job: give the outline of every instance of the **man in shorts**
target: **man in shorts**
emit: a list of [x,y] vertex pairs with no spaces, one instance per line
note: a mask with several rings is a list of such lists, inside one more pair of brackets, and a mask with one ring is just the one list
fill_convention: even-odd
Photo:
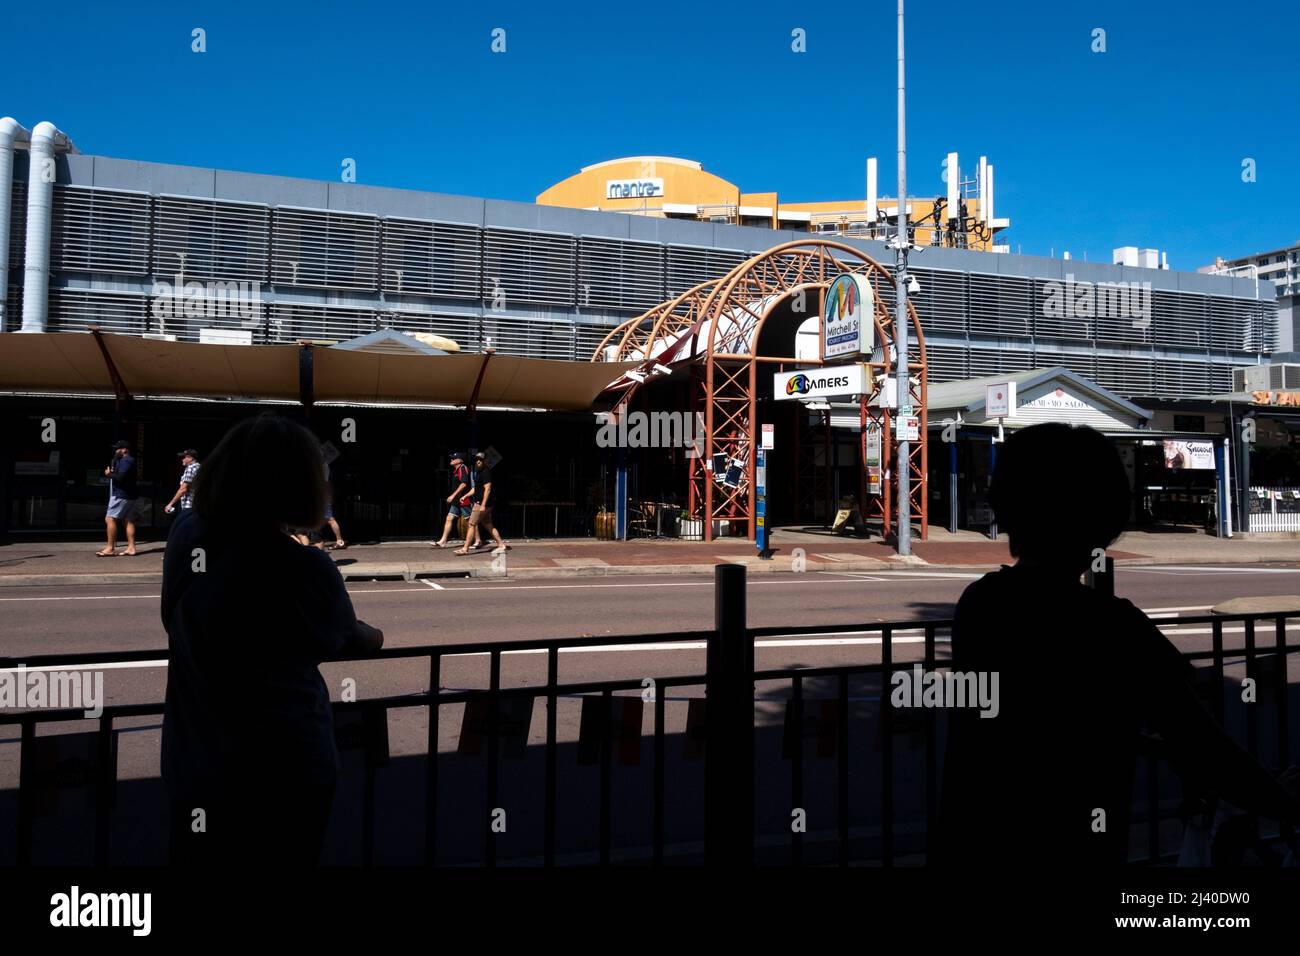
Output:
[[109,499],[106,517],[107,547],[95,553],[101,557],[119,556],[115,549],[118,531],[117,522],[125,523],[127,547],[122,556],[136,556],[134,518],[138,493],[135,478],[135,461],[130,452],[130,444],[125,441],[117,441],[113,447],[113,461],[104,471],[105,477],[109,478]]
[[472,495],[473,501],[465,545],[453,553],[460,555],[468,554],[470,550],[470,542],[475,534],[485,531],[491,534],[497,545],[492,554],[502,554],[510,550],[491,521],[491,505],[492,475],[483,452],[477,452],[475,458],[474,485]]
[[[470,519],[472,511],[472,484],[470,471],[461,452],[453,452],[450,457],[452,472],[453,491],[446,499],[449,508],[440,540],[431,543],[431,547],[440,548],[445,547],[458,519],[462,517]],[[479,547],[480,539],[476,527],[472,536],[473,548]]]

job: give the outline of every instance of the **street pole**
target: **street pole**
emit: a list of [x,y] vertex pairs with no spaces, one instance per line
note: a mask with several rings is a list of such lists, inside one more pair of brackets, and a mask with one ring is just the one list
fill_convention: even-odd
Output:
[[[897,232],[895,241],[897,306],[894,324],[896,351],[896,402],[895,429],[901,420],[903,408],[910,405],[909,371],[908,272],[908,223],[907,206],[904,41],[904,0],[898,0],[897,41],[898,76],[897,127],[898,157],[898,197]],[[896,442],[897,452],[895,462],[897,491],[897,550],[899,555],[911,555],[910,504],[910,443],[903,439]]]

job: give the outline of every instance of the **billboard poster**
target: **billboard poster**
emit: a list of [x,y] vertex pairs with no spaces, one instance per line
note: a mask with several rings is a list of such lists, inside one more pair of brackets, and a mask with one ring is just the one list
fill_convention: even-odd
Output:
[[1165,467],[1171,471],[1192,470],[1215,470],[1213,442],[1208,440],[1203,441],[1163,440]]

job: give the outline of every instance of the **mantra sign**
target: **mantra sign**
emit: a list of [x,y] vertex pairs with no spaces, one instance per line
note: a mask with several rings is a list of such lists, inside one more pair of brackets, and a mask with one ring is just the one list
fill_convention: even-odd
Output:
[[664,180],[660,178],[606,180],[606,199],[620,199],[658,197],[664,196]]

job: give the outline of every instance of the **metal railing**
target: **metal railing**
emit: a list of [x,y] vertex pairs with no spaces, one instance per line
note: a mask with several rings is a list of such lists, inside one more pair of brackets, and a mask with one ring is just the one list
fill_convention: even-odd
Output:
[[[598,730],[597,863],[613,864],[614,696],[631,692],[651,705],[650,847],[620,851],[619,858],[659,866],[665,862],[668,771],[666,705],[674,689],[703,687],[707,710],[701,707],[704,767],[701,801],[705,864],[751,864],[761,843],[765,851],[787,839],[790,863],[806,863],[808,836],[795,827],[764,833],[756,821],[756,683],[787,683],[786,728],[794,727],[794,744],[788,746],[790,807],[804,807],[809,796],[805,718],[810,705],[809,689],[829,684],[834,695],[819,697],[833,756],[834,832],[825,838],[818,860],[845,865],[863,860],[890,867],[898,861],[895,724],[923,739],[921,802],[909,810],[924,823],[923,838],[910,840],[926,846],[935,826],[939,796],[937,710],[897,712],[885,703],[892,673],[920,662],[928,672],[943,668],[937,647],[951,627],[950,620],[917,620],[803,627],[747,626],[744,567],[724,564],[715,570],[715,626],[709,631],[434,645],[387,649],[352,661],[427,660],[427,690],[334,705],[335,715],[362,714],[363,790],[361,821],[361,863],[375,863],[376,774],[387,761],[387,713],[420,708],[427,713],[423,857],[426,864],[444,863],[439,854],[440,736],[446,708],[464,704],[463,723],[476,711],[485,747],[482,865],[497,866],[499,839],[489,822],[501,799],[502,739],[510,734],[510,701],[546,701],[541,786],[542,864],[559,863],[557,832],[560,774],[557,711],[561,698],[604,699]],[[1162,618],[1161,627],[1210,627],[1210,650],[1185,652],[1184,658],[1203,667],[1211,712],[1223,724],[1225,673],[1241,659],[1246,675],[1271,691],[1276,707],[1275,762],[1279,769],[1291,763],[1287,660],[1300,646],[1287,646],[1286,622],[1300,613],[1266,613]],[[645,697],[645,677],[560,682],[558,654],[611,645],[697,647],[706,650],[706,672],[654,677],[653,699]],[[97,718],[93,753],[70,778],[65,767],[60,783],[86,787],[94,798],[94,863],[108,866],[115,779],[116,722],[164,713],[162,703],[108,705]],[[842,665],[755,669],[755,650],[768,638],[841,634],[847,632],[879,635],[879,659]],[[20,725],[20,747],[16,857],[20,867],[32,864],[36,790],[49,787],[50,768],[38,768],[32,757],[39,724],[85,720],[80,710],[0,712],[0,725]],[[849,758],[861,753],[867,738],[852,739],[851,703],[874,699],[879,765],[878,818],[853,837]],[[1146,759],[1146,851],[1133,862],[1163,862],[1173,856],[1161,841],[1160,824],[1177,818],[1160,792],[1159,751],[1147,748]],[[156,650],[0,659],[0,669],[69,667],[82,670],[158,659]],[[468,655],[488,657],[487,688],[443,690],[444,659]],[[502,655],[522,652],[545,654],[546,682],[512,688],[502,684]],[[1246,749],[1258,759],[1261,747],[1259,708],[1245,709]],[[879,682],[879,696],[852,698],[851,683],[868,676]],[[1091,585],[1113,593],[1113,567],[1089,578]],[[1225,626],[1242,627],[1241,647],[1224,648]],[[921,657],[901,660],[900,647],[921,643]],[[1263,627],[1273,630],[1272,646],[1260,647],[1256,636]]]

